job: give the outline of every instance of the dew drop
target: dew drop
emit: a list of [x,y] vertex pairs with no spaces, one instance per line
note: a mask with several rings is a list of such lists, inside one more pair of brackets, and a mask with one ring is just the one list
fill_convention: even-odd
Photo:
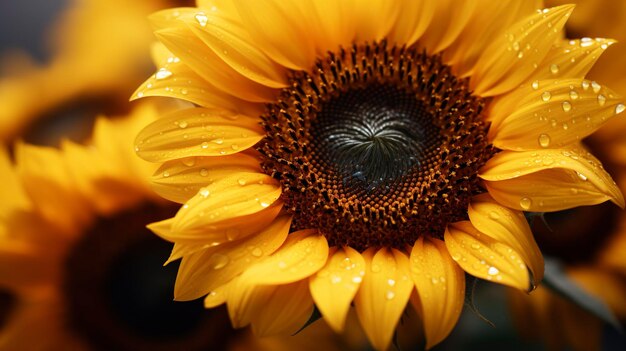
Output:
[[204,188],[202,188],[201,190],[200,188],[199,195],[202,196],[203,198],[207,198],[210,194],[210,191],[208,189]]
[[545,92],[541,95],[541,99],[545,102],[548,102],[551,98],[551,93],[547,91]]
[[590,82],[586,80],[583,80],[582,84],[581,82],[581,85],[584,90],[588,90],[590,86]]
[[265,202],[261,202],[260,205],[261,207],[266,208],[271,204]]
[[524,198],[520,199],[520,207],[525,210],[531,209],[530,208],[532,204],[532,200],[531,199],[527,197],[522,197]]
[[155,74],[155,78],[158,80],[166,79],[172,75],[172,72],[171,72],[165,68],[160,68]]
[[578,93],[574,90],[571,90],[569,94],[570,98],[573,100],[577,100],[579,97]]
[[209,146],[208,142],[204,142],[201,144],[201,148],[203,149],[207,149]]
[[189,93],[188,89],[184,88],[180,88],[182,89],[180,91],[182,95],[187,95]]
[[207,15],[202,12],[200,12],[194,16],[196,20],[199,24],[200,26],[204,27],[207,25],[208,19]]
[[168,171],[164,171],[162,175],[163,175],[164,178],[166,178],[170,176],[170,173]]
[[188,124],[186,121],[180,121],[178,124],[179,128],[183,129],[187,128]]
[[532,82],[531,87],[535,90],[537,90],[539,87],[539,82],[540,81],[536,80]]
[[247,183],[245,179],[241,178],[239,179],[238,180],[238,184],[242,186],[246,185],[246,183]]
[[598,93],[599,92],[601,88],[600,84],[596,83],[598,82],[592,81],[591,84],[592,90],[593,88],[594,93]]
[[626,109],[625,105],[620,103],[621,104],[617,104],[615,108],[615,114],[619,114],[625,111]]
[[229,261],[228,257],[222,254],[217,253],[211,256],[212,265],[211,263],[212,267],[214,270],[218,270],[223,268],[227,265]]
[[559,70],[559,66],[556,64],[552,64],[550,67],[550,71],[551,73],[556,75],[557,73],[558,75]]
[[394,279],[388,279],[387,283],[388,283],[389,286],[394,286],[396,283]]
[[208,170],[203,168],[203,169],[200,170],[200,174],[202,177],[206,177],[208,174]]
[[600,94],[597,97],[597,101],[600,106],[604,106],[606,102],[606,97],[604,95]]
[[358,276],[356,276],[352,278],[352,282],[356,284],[358,284],[362,282],[362,277]]
[[392,291],[387,291],[386,296],[385,296],[387,300],[391,300],[395,297],[395,293]]
[[564,112],[570,112],[572,108],[572,106],[570,102],[566,101],[565,100],[562,104],[562,108]]
[[260,257],[263,253],[262,249],[261,249],[257,247],[252,250],[251,254],[256,257]]
[[582,180],[585,181],[587,181],[588,177],[585,175],[579,172],[576,172],[578,177]]
[[490,268],[489,266],[488,273],[490,275],[495,275],[499,273],[499,270],[495,267],[491,266]]
[[194,156],[189,158],[183,159],[182,162],[185,166],[190,167],[194,166],[196,161]]
[[547,134],[540,134],[540,135],[538,138],[538,142],[541,147],[547,148],[550,144],[551,140],[549,135]]

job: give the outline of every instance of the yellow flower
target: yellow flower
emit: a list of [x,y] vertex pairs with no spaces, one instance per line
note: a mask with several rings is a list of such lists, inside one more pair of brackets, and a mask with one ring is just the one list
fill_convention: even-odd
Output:
[[42,66],[23,54],[14,54],[14,59],[8,59],[2,64],[8,74],[0,78],[0,140],[6,141],[23,134],[33,120],[47,118],[48,113],[81,105],[87,100],[98,103],[110,112],[117,112],[126,108],[125,103],[128,95],[152,67],[149,58],[149,48],[153,38],[149,25],[145,21],[145,16],[154,11],[172,5],[171,1],[140,0],[131,2],[116,0],[73,0],[53,24],[50,33],[51,58]]
[[[172,307],[166,280],[162,275],[147,274],[141,263],[160,261],[171,247],[154,238],[145,228],[146,223],[172,213],[172,206],[151,192],[145,179],[154,171],[154,167],[134,156],[133,140],[140,127],[154,120],[158,112],[154,105],[141,104],[129,116],[117,119],[98,118],[91,142],[87,147],[67,141],[58,149],[18,143],[13,149],[14,162],[5,148],[0,151],[1,194],[0,205],[0,350],[169,350],[174,349],[197,350],[232,341],[225,311],[217,311],[209,315],[186,311],[202,311],[201,305]],[[173,269],[169,274],[171,283],[175,273]],[[147,297],[145,290],[152,287]]]
[[226,303],[234,327],[250,325],[257,334],[294,333],[310,318],[315,304],[329,325],[340,332],[352,303],[372,345],[385,350],[409,301],[423,319],[427,349],[443,340],[455,325],[464,303],[465,273],[527,291],[543,279],[543,260],[522,211],[553,211],[611,201],[623,207],[623,196],[608,174],[579,141],[625,108],[612,90],[583,78],[612,40],[564,41],[562,29],[574,6],[537,10],[535,1],[466,1],[459,4],[451,1],[350,1],[198,1],[198,8],[179,8],[159,12],[150,17],[162,44],[158,71],[139,88],[133,97],[168,96],[186,100],[200,106],[174,112],[149,125],[138,136],[135,149],[144,160],[163,163],[151,180],[162,197],[184,204],[175,217],[149,226],[160,237],[175,243],[169,262],[182,258],[175,289],[175,299],[190,300],[206,295],[206,308]]

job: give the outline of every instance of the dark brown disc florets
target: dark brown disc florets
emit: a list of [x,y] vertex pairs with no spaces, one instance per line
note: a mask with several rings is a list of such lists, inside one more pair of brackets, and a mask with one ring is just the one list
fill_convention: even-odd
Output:
[[482,192],[477,177],[478,170],[495,151],[485,138],[488,127],[480,115],[485,101],[472,95],[467,81],[456,78],[438,56],[432,56],[411,48],[387,47],[385,43],[354,45],[349,51],[342,49],[317,62],[312,72],[293,72],[290,79],[291,86],[283,90],[277,102],[268,106],[262,121],[267,134],[257,148],[263,156],[262,168],[282,183],[285,209],[294,214],[294,229],[317,228],[325,235],[331,245],[349,245],[361,250],[371,247],[390,246],[402,248],[407,244],[412,245],[421,234],[442,237],[446,224],[467,218],[467,208],[471,195]]

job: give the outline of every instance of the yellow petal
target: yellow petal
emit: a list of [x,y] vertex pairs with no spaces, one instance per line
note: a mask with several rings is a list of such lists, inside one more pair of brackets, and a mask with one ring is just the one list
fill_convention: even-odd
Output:
[[[274,93],[272,89],[250,80],[233,69],[196,36],[190,28],[184,27],[180,28],[170,28],[160,30],[154,33],[160,41],[187,66],[212,85],[229,94],[244,100],[255,102],[266,102],[274,100]],[[176,72],[166,70],[157,72],[156,78],[169,81],[177,79]]]
[[507,245],[519,253],[522,259],[531,271],[534,286],[538,286],[543,278],[544,266],[544,261],[541,253],[535,241],[528,223],[523,213],[519,211],[512,210],[498,204],[489,195],[485,195],[474,198],[470,204],[468,211],[469,218],[472,225],[478,230],[484,234],[498,241]]
[[426,338],[426,348],[429,349],[446,338],[455,326],[463,307],[465,299],[465,278],[463,270],[452,260],[445,245],[441,240],[421,237],[415,244],[410,255],[411,271],[411,276],[416,287],[420,302],[421,310]]
[[483,53],[476,65],[476,69],[472,77],[471,85],[477,95],[487,97],[502,94],[516,87],[535,70],[535,66],[543,60],[554,43],[561,34],[561,30],[573,10],[574,5],[566,5],[544,10],[526,18],[510,27],[504,34],[499,35]]
[[312,67],[315,57],[315,50],[314,45],[308,34],[306,17],[311,14],[302,13],[301,9],[296,2],[274,1],[242,0],[235,2],[242,22],[261,50],[276,62],[286,67],[296,70],[307,70]]
[[[310,294],[307,281],[300,281],[295,283],[269,288],[274,290],[271,296],[267,298],[254,300],[249,303],[261,304],[262,308],[256,315],[251,316],[252,331],[258,336],[264,336],[279,335],[290,336],[297,332],[306,323],[313,313],[313,301]],[[261,290],[267,287],[260,287]]]
[[[132,101],[140,98],[153,96],[162,97],[171,97],[185,100],[204,107],[209,107],[220,108],[256,116],[262,109],[262,105],[242,100],[227,93],[217,88],[208,82],[190,68],[181,62],[180,59],[172,55],[168,57],[165,65],[160,65],[156,72],[136,89],[131,98]],[[168,79],[167,72],[176,72],[175,79]]]
[[411,46],[414,43],[422,36],[430,24],[435,12],[436,2],[424,0],[403,0],[399,6],[401,10],[395,23],[390,33],[387,38],[391,44]]
[[217,243],[234,240],[250,234],[257,230],[259,226],[276,216],[282,204],[279,202],[272,206],[281,194],[280,184],[272,178],[262,173],[245,173],[241,172],[215,182],[202,189],[178,211],[174,219],[171,230],[176,235],[169,240],[179,242],[196,242],[201,241],[207,244]]
[[588,38],[572,40],[562,40],[557,42],[550,50],[539,67],[528,79],[528,81],[562,78],[584,78],[606,49],[617,41],[611,39],[597,38],[594,39]]
[[175,291],[175,299],[180,300],[192,300],[215,291],[251,266],[259,262],[276,251],[285,242],[291,222],[291,216],[279,216],[269,225],[261,231],[242,240],[217,246],[183,257],[176,280]]
[[365,273],[365,263],[361,255],[355,250],[349,247],[344,247],[335,251],[328,260],[324,268],[310,278],[310,291],[315,302],[322,315],[329,325],[337,332],[341,332],[343,328],[352,300],[356,294]]
[[228,289],[230,284],[226,284],[221,286],[212,291],[205,297],[204,302],[204,307],[208,309],[216,307],[226,303],[228,294]]
[[175,27],[179,27],[183,28],[187,25],[185,20],[192,20],[198,11],[198,9],[193,7],[178,7],[176,8],[170,8],[157,11],[149,15],[148,19],[153,29],[158,30]]
[[152,123],[142,130],[137,137],[135,150],[140,157],[151,162],[160,162],[192,156],[220,156],[234,154],[251,147],[261,140],[264,134],[257,119],[222,110],[199,108],[192,108],[178,111],[170,114]]
[[520,210],[541,212],[562,210],[578,206],[597,204],[609,200],[624,208],[624,199],[622,193],[598,160],[588,152],[579,146],[575,146],[567,149],[553,149],[518,152],[504,151],[491,158],[481,170],[479,176],[483,179],[492,197],[500,203],[508,207]]
[[514,150],[528,150],[548,148],[560,148],[578,142],[595,131],[609,120],[623,111],[623,103],[614,92],[594,82],[578,79],[535,81],[531,85],[522,87],[512,92],[505,98],[494,106],[490,117],[492,124],[489,133],[490,139],[495,146],[501,149]]
[[260,84],[273,88],[284,88],[287,84],[286,69],[270,59],[254,45],[248,33],[237,22],[215,15],[211,12],[200,12],[198,16],[202,16],[202,21],[195,21],[191,22],[192,31],[225,62],[236,71],[242,75]]
[[435,11],[430,24],[423,36],[420,40],[420,44],[423,45],[430,54],[435,54],[449,47],[461,34],[466,25],[470,19],[473,12],[476,11],[476,1],[467,1],[457,2],[453,0],[440,0],[435,2]]
[[282,247],[261,262],[252,266],[242,274],[241,279],[250,284],[266,285],[271,284],[286,284],[307,278],[321,269],[325,264],[328,258],[329,247],[326,239],[323,235],[319,235],[316,230],[303,230],[290,234]]
[[354,19],[356,30],[356,42],[364,42],[381,41],[390,32],[400,12],[401,8],[400,3],[395,1],[375,0],[352,0],[352,13],[350,14]]
[[201,188],[213,182],[224,178],[239,172],[262,172],[258,158],[244,153],[236,153],[238,154],[220,157],[191,157],[169,161],[163,164],[151,178],[152,186],[153,190],[161,196],[169,200],[180,203],[186,202],[198,192]]
[[483,234],[473,227],[469,221],[463,221],[449,225],[444,234],[445,243],[452,258],[468,273],[479,278],[495,282],[524,290],[530,290],[530,284],[528,271],[518,252],[509,246]]
[[354,301],[357,314],[365,333],[375,349],[384,350],[388,348],[397,324],[407,304],[413,288],[413,283],[410,278],[409,261],[406,255],[395,249],[382,248],[377,253],[373,248],[362,253],[367,268],[358,292]]
[[444,52],[444,59],[447,64],[451,65],[453,69],[458,75],[463,77],[471,75],[478,59],[493,40],[494,33],[500,33],[508,28],[514,23],[530,15],[542,6],[540,1],[502,1],[480,0],[475,2],[477,9],[471,13],[471,17],[456,41]]
[[[353,8],[349,1],[323,0],[311,1],[311,10],[315,15],[310,16],[315,29],[310,30],[309,35],[313,38],[318,54],[324,55],[329,51],[336,51],[341,46],[346,47],[350,46],[355,36],[355,23],[354,18],[351,14]],[[302,4],[308,3],[303,0]]]

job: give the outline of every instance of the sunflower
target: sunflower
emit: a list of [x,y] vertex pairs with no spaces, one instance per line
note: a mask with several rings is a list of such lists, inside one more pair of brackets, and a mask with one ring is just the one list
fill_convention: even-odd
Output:
[[153,38],[149,27],[145,22],[145,16],[154,11],[176,4],[183,5],[185,1],[143,0],[130,2],[117,0],[73,0],[52,24],[47,41],[51,49],[50,58],[43,64],[36,63],[34,59],[23,53],[1,53],[6,57],[2,62],[3,74],[0,78],[0,140],[6,141],[23,135],[33,121],[48,118],[51,112],[66,110],[81,110],[81,115],[85,115],[85,109],[92,111],[94,104],[98,106],[94,114],[103,112],[114,113],[128,113],[126,101],[127,96],[132,90],[152,68],[149,56],[149,48]]
[[[545,222],[537,221],[532,228],[543,252],[562,263],[567,277],[577,284],[587,293],[603,302],[623,324],[626,319],[626,305],[623,298],[626,294],[626,260],[623,254],[626,250],[626,217],[623,212],[610,206],[602,205],[557,212],[545,215]],[[551,349],[561,349],[568,346],[575,350],[595,350],[604,349],[604,322],[588,311],[549,289],[541,287],[536,293],[526,296],[509,290],[511,308],[514,314],[514,319],[522,334],[530,338],[542,338]],[[580,7],[567,27],[568,32],[589,36],[595,36],[602,32],[614,35],[620,42],[626,39],[625,33],[626,5],[618,1],[605,2],[588,0],[580,1]],[[623,192],[626,186],[626,161],[623,136],[626,131],[626,125],[622,119],[614,119],[584,141],[616,178],[618,184]],[[606,80],[620,94],[626,93],[626,71],[623,66],[624,45],[619,44],[610,50],[589,73],[590,77]],[[600,10],[609,16],[603,21],[595,21]],[[557,4],[561,1],[550,1]]]
[[171,287],[176,271],[171,269],[168,279],[160,269],[144,268],[157,265],[171,251],[171,245],[150,234],[144,224],[173,213],[172,206],[154,194],[145,180],[154,170],[153,166],[137,158],[132,147],[134,137],[142,126],[154,120],[160,109],[151,104],[142,104],[134,109],[132,115],[116,119],[98,118],[91,142],[86,146],[66,141],[60,149],[18,143],[13,149],[14,162],[4,148],[0,154],[2,198],[0,202],[0,349],[5,350],[198,350],[216,346],[224,349],[237,335],[227,325],[226,310],[202,313],[202,303],[175,306],[171,302]]
[[169,262],[182,258],[175,287],[175,299],[189,300],[204,296],[206,308],[226,304],[234,327],[250,326],[259,335],[296,332],[312,317],[315,307],[331,327],[340,332],[352,304],[373,347],[386,350],[408,302],[422,317],[427,349],[442,341],[455,325],[464,303],[465,273],[528,292],[542,280],[543,261],[523,212],[548,212],[611,201],[623,208],[622,193],[598,161],[579,142],[625,108],[614,92],[584,76],[612,39],[563,41],[563,28],[574,6],[541,9],[537,2],[368,1],[347,1],[197,1],[198,8],[176,8],[155,13],[151,19],[163,48],[158,69],[132,97],[167,96],[190,101],[198,106],[174,112],[147,126],[137,137],[135,150],[144,160],[162,163],[151,182],[162,197],[184,204],[173,218],[152,224],[149,229],[175,244]]

